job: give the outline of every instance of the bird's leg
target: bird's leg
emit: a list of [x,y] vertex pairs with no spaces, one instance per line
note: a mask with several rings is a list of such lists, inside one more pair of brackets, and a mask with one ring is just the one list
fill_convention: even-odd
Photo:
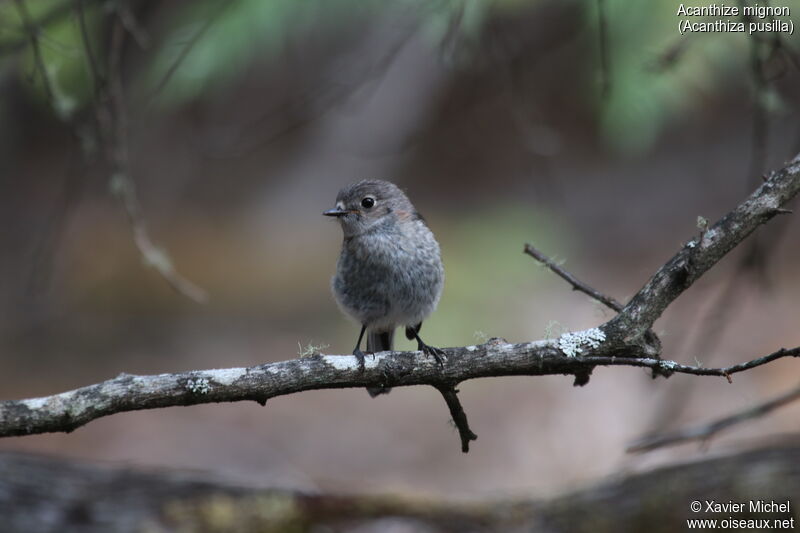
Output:
[[352,353],[357,358],[360,371],[363,372],[365,371],[365,354],[361,351],[360,346],[364,335],[366,330],[366,325],[362,325],[356,346]]
[[426,356],[433,356],[440,367],[443,366],[443,362],[442,357],[445,357],[445,352],[438,348],[428,345],[419,337],[418,332],[418,328],[412,329],[407,328],[406,332],[413,331],[413,337],[417,340],[418,344],[418,350],[422,351]]

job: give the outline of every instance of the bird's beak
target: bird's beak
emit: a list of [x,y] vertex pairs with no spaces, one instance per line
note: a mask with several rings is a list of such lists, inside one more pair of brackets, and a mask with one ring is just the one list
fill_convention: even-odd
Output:
[[349,211],[338,208],[334,208],[326,211],[322,213],[323,215],[328,216],[337,217],[341,217],[348,214],[350,212]]

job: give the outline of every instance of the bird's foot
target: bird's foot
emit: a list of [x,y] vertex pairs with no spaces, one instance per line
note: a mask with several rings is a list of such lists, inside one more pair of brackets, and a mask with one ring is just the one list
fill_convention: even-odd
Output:
[[356,348],[353,352],[353,354],[356,358],[358,362],[359,369],[362,374],[365,370],[365,355],[363,351],[362,351],[358,348]]
[[440,367],[443,367],[443,357],[445,357],[445,353],[443,350],[426,344],[420,340],[418,340],[418,350],[422,351],[426,356],[433,356]]

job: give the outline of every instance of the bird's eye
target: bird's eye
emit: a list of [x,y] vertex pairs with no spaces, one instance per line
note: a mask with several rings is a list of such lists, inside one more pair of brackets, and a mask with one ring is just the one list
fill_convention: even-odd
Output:
[[363,207],[367,209],[372,208],[375,204],[375,199],[371,197],[366,197],[362,199],[361,203],[362,207]]

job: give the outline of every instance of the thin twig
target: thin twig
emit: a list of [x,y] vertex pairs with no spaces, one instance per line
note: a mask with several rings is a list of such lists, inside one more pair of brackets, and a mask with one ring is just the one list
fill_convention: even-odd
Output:
[[544,254],[530,244],[525,244],[524,249],[524,253],[528,254],[546,266],[553,272],[572,285],[573,289],[584,293],[602,303],[613,310],[619,312],[623,309],[623,305],[613,298],[604,294],[579,280],[573,275],[565,270]]
[[192,36],[183,47],[179,54],[153,89],[146,98],[148,104],[151,103],[166,86],[180,66],[194,47],[222,13],[233,3],[231,0],[220,0],[211,14],[197,31]]
[[132,10],[128,1],[115,2],[114,9],[125,29],[134,39],[139,47],[144,50],[148,48],[150,44],[150,36],[146,30],[142,28]]
[[134,243],[147,266],[153,268],[174,290],[194,301],[201,303],[207,301],[207,293],[177,272],[166,252],[154,244],[147,229],[135,185],[130,173],[128,158],[128,122],[121,68],[125,38],[124,23],[118,13],[112,30],[106,72],[102,72],[92,50],[92,44],[85,18],[84,0],[75,0],[81,36],[94,89],[94,102],[97,136],[104,148],[104,156],[111,169],[109,176],[109,188],[113,196],[119,200],[126,213],[133,236]]
[[660,365],[641,364],[637,366],[649,366],[653,368],[666,369],[671,372],[695,375],[716,376],[721,376],[732,382],[731,375],[754,368],[784,357],[796,357],[800,356],[800,347],[796,347],[791,349],[782,348],[770,354],[747,362],[720,368],[711,368],[681,364],[659,360]]
[[754,88],[753,109],[751,137],[751,157],[748,173],[748,185],[755,183],[763,173],[766,162],[769,128],[768,116],[763,101],[767,85],[761,53],[761,41],[751,36],[749,41],[750,47],[750,65]]
[[599,44],[598,48],[600,60],[600,74],[601,98],[606,101],[611,92],[611,71],[608,41],[607,16],[605,0],[596,0],[596,5],[598,16],[598,36]]
[[109,88],[109,102],[112,110],[111,115],[114,119],[113,130],[110,134],[113,143],[111,157],[114,161],[115,171],[111,179],[111,190],[124,206],[132,231],[135,244],[148,266],[154,268],[169,285],[179,293],[198,303],[206,302],[208,298],[207,292],[184,277],[175,269],[171,260],[165,251],[154,244],[147,229],[144,216],[141,209],[135,184],[130,176],[128,161],[128,124],[121,72],[121,63],[122,43],[125,35],[123,22],[119,18],[112,33],[112,43],[109,64],[110,79]]
[[122,203],[132,231],[134,242],[146,264],[153,269],[178,293],[198,303],[204,303],[209,299],[206,291],[183,276],[177,271],[165,250],[155,244],[150,237],[141,209],[133,182],[127,174],[118,173],[112,176],[110,186],[113,195]]
[[40,27],[35,23],[28,10],[24,0],[15,0],[16,7],[32,50],[35,64],[40,76],[48,105],[55,110],[55,102],[54,93],[50,83],[49,76],[44,62],[38,37],[40,32]]
[[436,387],[442,395],[450,411],[453,422],[458,430],[461,441],[462,449],[463,453],[469,453],[469,442],[477,439],[477,435],[473,433],[469,427],[467,418],[462,406],[457,395],[458,392],[453,385],[443,385]]
[[75,0],[75,4],[78,18],[80,32],[92,84],[97,97],[102,90],[104,81],[95,56],[87,27],[84,4],[84,0]]
[[683,428],[676,431],[664,434],[657,434],[643,437],[630,445],[627,449],[627,453],[639,453],[648,452],[660,448],[692,441],[700,441],[705,442],[723,430],[746,421],[760,417],[778,408],[800,399],[800,386],[779,396],[735,414],[718,419],[709,423]]

